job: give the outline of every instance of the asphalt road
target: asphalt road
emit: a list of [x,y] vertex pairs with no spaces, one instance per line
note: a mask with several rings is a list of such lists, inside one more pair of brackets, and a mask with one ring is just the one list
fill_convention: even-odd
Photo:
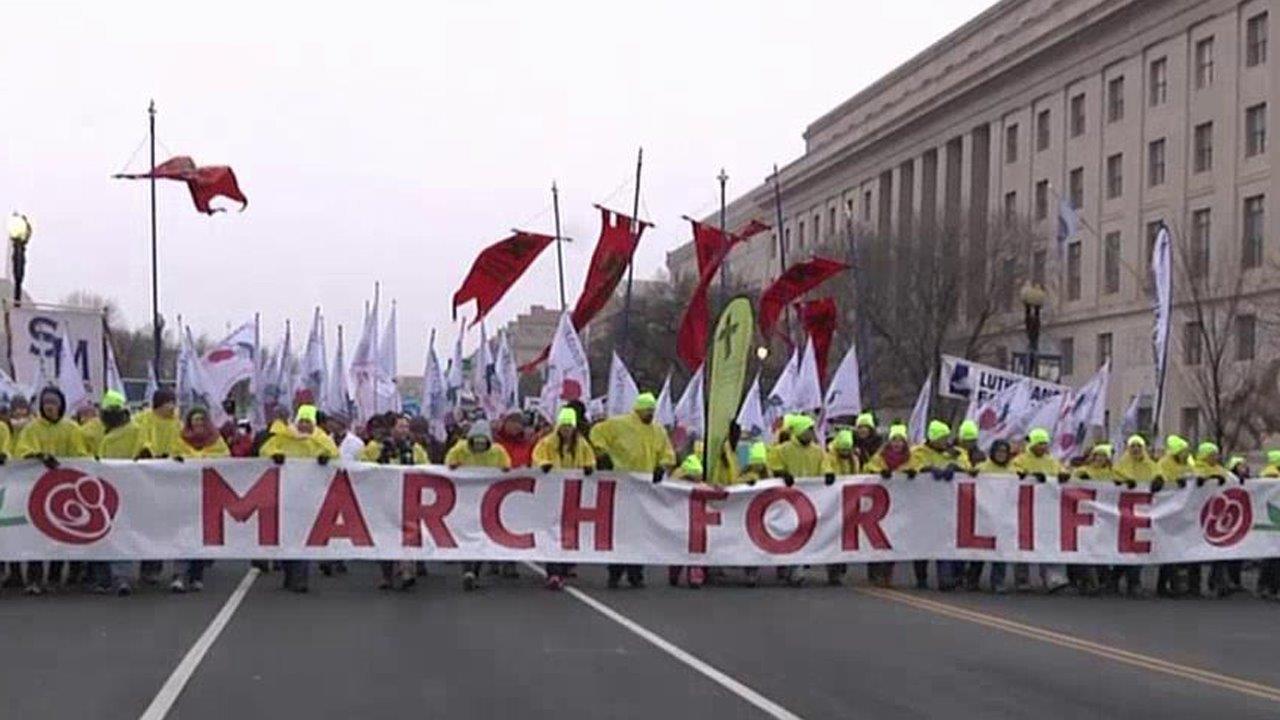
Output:
[[[583,567],[575,584],[585,595],[547,592],[528,567],[517,580],[487,578],[481,591],[462,593],[456,567],[433,565],[430,576],[411,593],[378,592],[373,567],[355,566],[347,577],[312,577],[312,594],[298,596],[281,591],[279,574],[258,577],[163,715],[174,718],[702,718],[800,717],[805,718],[1280,718],[1280,663],[1276,662],[1280,605],[1237,596],[1227,600],[1146,600],[874,590],[863,584],[861,570],[851,587],[716,586],[697,591],[667,588],[663,569],[650,567],[648,589],[607,591],[600,568]],[[248,571],[244,563],[220,563],[211,570],[205,593],[177,596],[150,589],[125,599],[68,593],[40,598],[0,594],[0,718],[140,718]]]

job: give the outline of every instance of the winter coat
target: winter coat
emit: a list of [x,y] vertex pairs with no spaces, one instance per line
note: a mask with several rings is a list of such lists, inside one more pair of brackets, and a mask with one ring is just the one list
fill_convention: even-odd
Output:
[[656,421],[646,424],[633,412],[612,417],[597,424],[590,431],[590,442],[598,452],[609,456],[614,470],[633,472],[650,473],[659,466],[670,468],[676,464],[674,449],[664,427]]

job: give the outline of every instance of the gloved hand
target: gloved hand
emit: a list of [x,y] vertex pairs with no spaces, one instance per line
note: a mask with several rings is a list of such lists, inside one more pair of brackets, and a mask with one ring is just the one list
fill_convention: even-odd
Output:
[[652,482],[655,484],[661,483],[664,477],[665,473],[664,469],[660,466],[654,469],[652,477]]
[[1179,489],[1183,489],[1187,487],[1187,480],[1184,476],[1176,479],[1176,483]]
[[779,473],[780,480],[781,479],[786,487],[791,487],[795,485],[795,480],[794,476],[787,472]]
[[[1124,482],[1117,480],[1113,480],[1113,485],[1116,487],[1124,487]],[[1087,475],[1082,475],[1082,479],[1089,479]]]
[[1045,483],[1047,479],[1044,473],[1037,472],[1032,474],[1034,478],[1037,483]]
[[1027,477],[1027,473],[1022,471],[1018,471],[1015,473],[1019,480],[1025,480]]
[[587,466],[582,469],[583,476],[591,476],[594,472],[595,468],[591,466]]
[[1151,483],[1151,489],[1153,493],[1159,493],[1163,488],[1165,483],[1163,477],[1155,477]]
[[834,473],[826,473],[824,476],[825,485],[830,486],[834,484],[836,477]]
[[930,471],[934,481],[949,481],[950,479],[948,469],[933,469]]
[[980,473],[976,466],[969,469],[968,473],[971,478],[978,478]]
[[1221,475],[1216,476],[1218,486],[1222,486],[1226,484],[1226,477]]
[[277,465],[283,465],[285,462],[285,457],[282,453],[278,453],[271,456],[272,462]]
[[1196,487],[1202,487],[1205,485],[1207,478],[1203,476],[1196,476]]
[[1058,481],[1060,484],[1068,482],[1070,478],[1070,474],[1065,472],[1060,472],[1057,476]]
[[449,470],[457,470],[460,466],[456,463],[452,463],[447,466]]
[[1132,490],[1136,489],[1136,481],[1130,480],[1125,482],[1126,489]]
[[1081,480],[1090,480],[1091,478],[1090,474],[1086,471],[1082,471],[1078,474]]
[[879,474],[881,478],[887,480],[892,477],[892,472],[886,468],[881,470]]
[[549,473],[553,469],[553,465],[549,463],[541,464],[540,468],[543,473]]
[[919,472],[924,473],[929,473],[931,474],[935,472],[935,468],[932,466],[926,466],[919,469]]
[[327,454],[322,454],[317,457],[317,461],[320,466],[326,466],[329,464],[331,457]]
[[[185,463],[185,458],[180,455],[176,455],[171,458],[176,462],[181,463]],[[139,458],[134,458],[137,459]]]
[[908,480],[912,480],[917,476],[917,471],[913,469],[908,469],[904,471],[904,472]]
[[139,451],[136,459],[151,459],[153,456],[149,448],[144,448]]
[[757,481],[754,478],[747,481],[746,484],[749,487],[753,487],[755,486]]
[[41,459],[42,462],[47,469],[55,469],[60,466],[58,461],[53,455],[44,455]]
[[3,453],[0,453],[0,466],[6,464],[8,458],[7,454]]

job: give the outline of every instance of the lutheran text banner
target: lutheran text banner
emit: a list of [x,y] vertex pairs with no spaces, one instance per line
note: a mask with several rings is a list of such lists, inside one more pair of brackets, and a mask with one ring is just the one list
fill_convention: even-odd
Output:
[[724,489],[615,473],[577,474],[382,466],[290,460],[280,467],[263,460],[68,462],[53,470],[28,460],[0,467],[0,560],[64,559],[113,560],[153,558],[301,558],[561,561],[701,565],[762,565],[938,559],[1099,564],[1145,564],[1280,556],[1280,482],[1266,481],[1167,489],[1157,494],[1102,483],[1021,481],[1009,476],[954,479],[847,477],[828,487],[822,480],[800,480],[791,489],[776,480]]

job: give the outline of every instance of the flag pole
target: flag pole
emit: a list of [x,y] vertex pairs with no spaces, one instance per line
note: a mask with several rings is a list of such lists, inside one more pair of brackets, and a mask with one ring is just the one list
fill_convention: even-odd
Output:
[[[719,221],[720,231],[722,239],[727,238],[726,219],[726,185],[728,178],[727,174],[723,166],[717,178],[720,188],[720,200]],[[720,276],[721,296],[727,296],[727,251],[729,244],[725,239],[726,256],[720,259]]]
[[[780,184],[780,174],[776,162],[773,167],[773,182],[776,223],[776,237],[780,266],[779,277],[785,272],[787,267],[786,260],[786,245],[784,241],[784,225]],[[791,343],[790,309],[789,305],[784,310],[784,322],[786,330],[787,343]],[[768,338],[762,340],[767,344]]]
[[558,187],[553,179],[552,189],[554,218],[559,290],[561,313],[566,311],[566,303],[562,246],[561,223],[558,196]]
[[156,169],[156,142],[155,138],[156,110],[154,100],[151,100],[148,108],[150,156],[150,196],[152,291],[153,323],[153,362],[158,374],[161,363],[163,321],[160,314],[158,299],[158,269],[157,228]]
[[[627,350],[626,354],[630,357],[630,314],[634,268],[634,249],[628,262],[627,277],[624,302],[623,323],[623,347]],[[632,218],[631,217],[632,241],[634,244],[638,239],[641,228],[638,218],[640,197],[643,148],[638,149],[637,159]]]

